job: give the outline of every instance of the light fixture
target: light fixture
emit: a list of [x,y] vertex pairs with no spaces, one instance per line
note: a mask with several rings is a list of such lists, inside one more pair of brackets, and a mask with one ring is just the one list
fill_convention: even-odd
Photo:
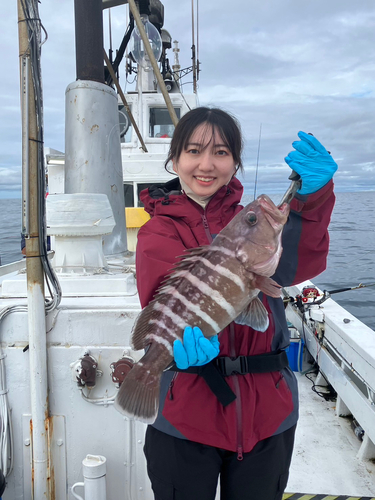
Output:
[[[152,67],[151,62],[145,49],[144,44],[137,27],[135,26],[132,33],[129,44],[129,49],[135,61],[146,71],[152,71]],[[158,31],[155,27],[149,20],[148,15],[144,14],[141,14],[141,19],[155,58],[158,62],[162,52],[162,40]]]

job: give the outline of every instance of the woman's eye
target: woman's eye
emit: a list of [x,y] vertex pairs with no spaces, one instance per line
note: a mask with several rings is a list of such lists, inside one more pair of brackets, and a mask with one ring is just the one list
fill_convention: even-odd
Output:
[[228,155],[228,152],[225,150],[219,150],[215,153],[220,156],[224,156]]
[[257,222],[257,217],[255,213],[251,211],[246,214],[246,221],[251,225],[255,225]]
[[193,154],[198,154],[199,152],[199,150],[194,148],[187,150],[188,153]]

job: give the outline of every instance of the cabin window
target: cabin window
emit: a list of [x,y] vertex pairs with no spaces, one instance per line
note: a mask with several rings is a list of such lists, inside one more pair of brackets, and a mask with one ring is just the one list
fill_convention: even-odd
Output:
[[125,207],[134,207],[134,195],[133,184],[126,184],[125,182],[124,187],[124,193],[125,203]]
[[[125,207],[133,207],[135,206],[134,197],[134,188],[133,184],[130,184],[124,183],[124,189]],[[147,188],[156,183],[137,183],[137,191],[138,203],[138,207],[143,207],[144,205],[140,200],[140,192]]]
[[[131,141],[132,131],[132,127],[130,119],[128,114],[124,105],[119,105],[118,107],[119,113],[120,135],[121,144],[122,143],[130,143]],[[130,109],[131,111],[131,105],[130,107],[129,105]]]
[[[156,138],[172,138],[174,131],[174,126],[170,117],[169,112],[167,108],[158,108],[149,108],[149,137]],[[174,108],[178,119],[180,119],[180,108]]]

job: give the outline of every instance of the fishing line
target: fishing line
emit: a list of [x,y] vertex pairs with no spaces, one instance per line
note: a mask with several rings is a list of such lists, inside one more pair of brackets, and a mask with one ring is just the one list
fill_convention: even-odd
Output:
[[262,122],[260,125],[259,137],[258,146],[257,156],[256,171],[255,179],[254,192],[254,201],[256,198],[257,181],[258,175],[259,160],[260,150],[261,136],[262,126]]

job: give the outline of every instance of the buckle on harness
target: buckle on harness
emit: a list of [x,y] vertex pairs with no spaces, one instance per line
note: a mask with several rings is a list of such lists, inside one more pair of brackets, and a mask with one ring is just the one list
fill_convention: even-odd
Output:
[[248,365],[247,361],[246,356],[239,356],[236,358],[224,357],[220,357],[216,358],[218,367],[223,376],[229,376],[234,374],[238,374],[243,375],[248,373]]

